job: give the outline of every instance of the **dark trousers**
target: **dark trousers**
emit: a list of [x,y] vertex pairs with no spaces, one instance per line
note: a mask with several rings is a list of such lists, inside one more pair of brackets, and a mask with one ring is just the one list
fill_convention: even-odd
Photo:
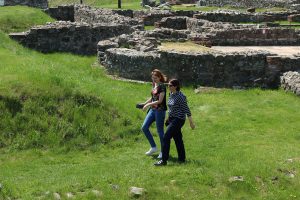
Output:
[[163,161],[167,161],[169,159],[170,143],[172,138],[173,138],[175,142],[178,155],[178,160],[182,162],[184,162],[186,157],[185,156],[185,151],[184,144],[182,138],[182,134],[181,129],[185,122],[186,121],[178,118],[169,118],[169,124],[163,138],[163,144],[162,159]]

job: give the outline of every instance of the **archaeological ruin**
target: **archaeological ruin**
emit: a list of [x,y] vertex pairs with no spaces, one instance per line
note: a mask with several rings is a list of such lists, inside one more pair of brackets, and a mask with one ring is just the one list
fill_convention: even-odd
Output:
[[27,6],[40,8],[44,9],[48,8],[48,0],[0,0],[0,6],[9,6],[22,5]]
[[[58,21],[44,25],[33,27],[28,31],[20,33],[11,33],[10,37],[18,41],[25,46],[45,53],[52,52],[70,52],[83,55],[90,55],[97,54],[99,62],[106,68],[108,73],[124,78],[145,81],[149,81],[149,74],[153,68],[158,68],[165,72],[170,78],[179,78],[185,84],[219,87],[238,88],[249,88],[253,87],[270,88],[278,88],[282,83],[284,88],[289,89],[298,94],[299,82],[290,80],[298,76],[294,75],[283,78],[290,71],[295,72],[300,71],[300,30],[288,25],[284,26],[276,21],[300,22],[300,1],[263,0],[260,5],[279,5],[285,7],[286,11],[274,12],[256,12],[221,10],[205,12],[201,11],[163,10],[159,9],[141,10],[125,10],[103,9],[80,5],[69,5],[46,9],[45,12]],[[205,47],[205,51],[198,52],[176,49],[162,49],[163,43],[170,43],[192,44]],[[227,4],[242,7],[253,6],[244,1],[220,1],[200,0],[204,5]],[[296,51],[285,54],[279,51],[271,51],[272,47],[290,47]],[[145,26],[154,26],[154,30],[145,30]],[[261,51],[258,47],[264,47]],[[251,46],[255,47],[249,50]]]

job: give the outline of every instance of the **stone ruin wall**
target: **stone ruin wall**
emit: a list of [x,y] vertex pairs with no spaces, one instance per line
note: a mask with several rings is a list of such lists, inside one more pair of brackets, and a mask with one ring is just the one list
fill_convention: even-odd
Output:
[[244,29],[234,29],[221,31],[217,31],[216,33],[209,36],[209,40],[212,46],[217,46],[291,46],[300,45],[300,31],[296,31],[293,29],[269,28],[246,28]]
[[51,52],[70,52],[83,55],[91,55],[97,53],[97,41],[103,40],[120,35],[126,33],[130,33],[133,31],[131,26],[119,24],[103,25],[99,24],[91,25],[86,23],[72,22],[66,22],[60,21],[58,22],[52,23],[42,26],[38,26],[31,28],[28,32],[10,34],[10,37],[18,41],[23,45],[30,48],[46,53]]
[[247,87],[252,87],[275,88],[279,86],[279,76],[284,72],[291,70],[300,70],[300,57],[295,57],[277,58],[278,64],[276,65],[271,54],[264,52],[232,53],[231,54],[213,53],[183,53],[174,51],[170,52],[161,51],[157,52],[142,52],[131,49],[117,48],[112,48],[105,51],[105,58],[102,63],[105,66],[109,73],[130,79],[149,81],[149,75],[154,68],[158,67],[171,78],[180,78],[186,84],[190,84],[219,87],[232,87],[236,86]]
[[296,11],[276,12],[255,13],[250,13],[235,11],[215,11],[213,12],[199,12],[194,15],[194,18],[207,20],[213,22],[222,22],[243,23],[253,23],[268,22],[281,21],[285,21],[287,20],[289,15],[297,14],[300,12]]
[[238,23],[243,22],[248,23],[271,22],[276,21],[287,20],[288,15],[294,15],[299,14],[299,11],[276,12],[256,13],[250,13],[235,11],[216,11],[212,12],[190,11],[185,11],[155,10],[144,11],[122,10],[110,10],[109,13],[104,13],[103,9],[90,9],[92,8],[76,5],[71,5],[67,6],[60,6],[56,8],[50,8],[46,10],[49,15],[59,20],[72,21],[83,21],[88,23],[108,20],[100,16],[110,14],[117,14],[123,16],[140,20],[147,26],[153,26],[157,22],[161,21],[163,18],[168,17],[182,16],[191,17],[208,20],[214,22],[229,22]]
[[[84,22],[92,24],[97,23],[103,23],[108,24],[112,23],[121,24],[127,24],[133,26],[138,26],[141,28],[143,25],[142,21],[129,17],[125,16],[126,11],[120,12],[122,11],[118,11],[107,9],[98,9],[92,8],[88,6],[80,6],[78,5],[74,7],[74,20],[77,22]],[[118,13],[124,14],[124,15],[119,15]]]
[[69,21],[73,22],[75,21],[74,14],[74,5],[64,5],[53,8],[49,8],[44,11],[53,18],[54,18],[60,21]]
[[[96,14],[90,14],[91,10],[91,7],[87,6],[77,5],[61,5],[61,6],[45,9],[44,11],[53,18],[63,21],[70,21],[74,22],[75,20],[79,22],[81,21],[81,17],[90,19],[85,21],[94,22],[90,18]],[[138,11],[128,10],[121,10],[117,9],[115,10],[113,9],[109,11],[109,13],[114,14],[115,14],[131,18],[133,18],[133,13]],[[108,10],[106,9],[95,9],[96,13],[98,11],[97,10],[102,13],[104,13],[100,10]],[[84,14],[81,13],[80,10],[86,13]],[[107,15],[108,11],[106,11]],[[103,14],[97,13],[101,15]]]
[[[123,34],[128,34],[143,27],[140,21],[127,17],[115,14],[113,14],[111,10],[105,9],[92,9],[91,7],[78,5],[72,6],[64,6],[53,9],[46,10],[47,13],[50,13],[57,18],[59,18],[70,21],[60,21],[42,26],[33,27],[29,31],[21,33],[14,33],[10,34],[10,37],[18,41],[25,46],[45,53],[58,51],[63,52],[70,52],[85,55],[97,54],[97,43],[100,41]],[[69,22],[74,21],[76,22]]]
[[167,17],[162,19],[159,23],[156,23],[156,27],[163,28],[181,29],[182,30],[186,29],[192,33],[187,37],[196,43],[200,44],[203,40],[211,46],[261,46],[268,45],[266,46],[283,45],[300,45],[300,30],[282,28],[270,27],[258,27],[255,25],[240,25],[229,23],[213,23],[206,20],[184,17]]
[[254,23],[267,22],[282,21],[286,21],[289,15],[299,14],[299,11],[274,12],[256,13],[250,13],[235,11],[214,11],[210,12],[192,11],[159,11],[155,10],[147,13],[140,11],[134,11],[134,17],[141,18],[146,26],[152,26],[166,17],[171,17],[180,16],[193,17],[197,19],[202,19],[214,22],[222,22],[243,23]]
[[48,8],[48,0],[4,0],[4,5],[7,6],[23,5],[27,6],[40,8],[44,9]]
[[290,71],[285,73],[281,76],[281,86],[284,90],[293,92],[294,93],[299,96],[300,96],[300,72],[294,72]]
[[295,2],[297,2],[297,0],[296,1],[294,0],[200,0],[199,4],[202,6],[214,6],[221,7],[225,5],[229,5],[235,7],[242,7],[246,8],[251,7],[261,8],[270,7],[288,7]]

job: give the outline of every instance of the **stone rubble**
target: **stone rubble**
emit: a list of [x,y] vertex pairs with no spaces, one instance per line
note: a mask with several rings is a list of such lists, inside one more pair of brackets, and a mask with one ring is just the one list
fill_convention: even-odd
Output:
[[284,90],[293,92],[294,93],[299,96],[300,96],[300,72],[292,71],[290,71],[285,73],[280,77],[281,81],[281,86]]

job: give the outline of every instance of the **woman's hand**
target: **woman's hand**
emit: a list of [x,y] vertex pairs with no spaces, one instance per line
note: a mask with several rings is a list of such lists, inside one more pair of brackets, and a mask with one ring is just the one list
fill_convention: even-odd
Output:
[[146,103],[143,108],[143,109],[141,110],[146,111],[149,106],[149,103]]
[[191,116],[189,117],[188,117],[191,129],[195,129],[195,125]]
[[195,129],[195,124],[191,121],[190,120],[190,125],[191,129]]

